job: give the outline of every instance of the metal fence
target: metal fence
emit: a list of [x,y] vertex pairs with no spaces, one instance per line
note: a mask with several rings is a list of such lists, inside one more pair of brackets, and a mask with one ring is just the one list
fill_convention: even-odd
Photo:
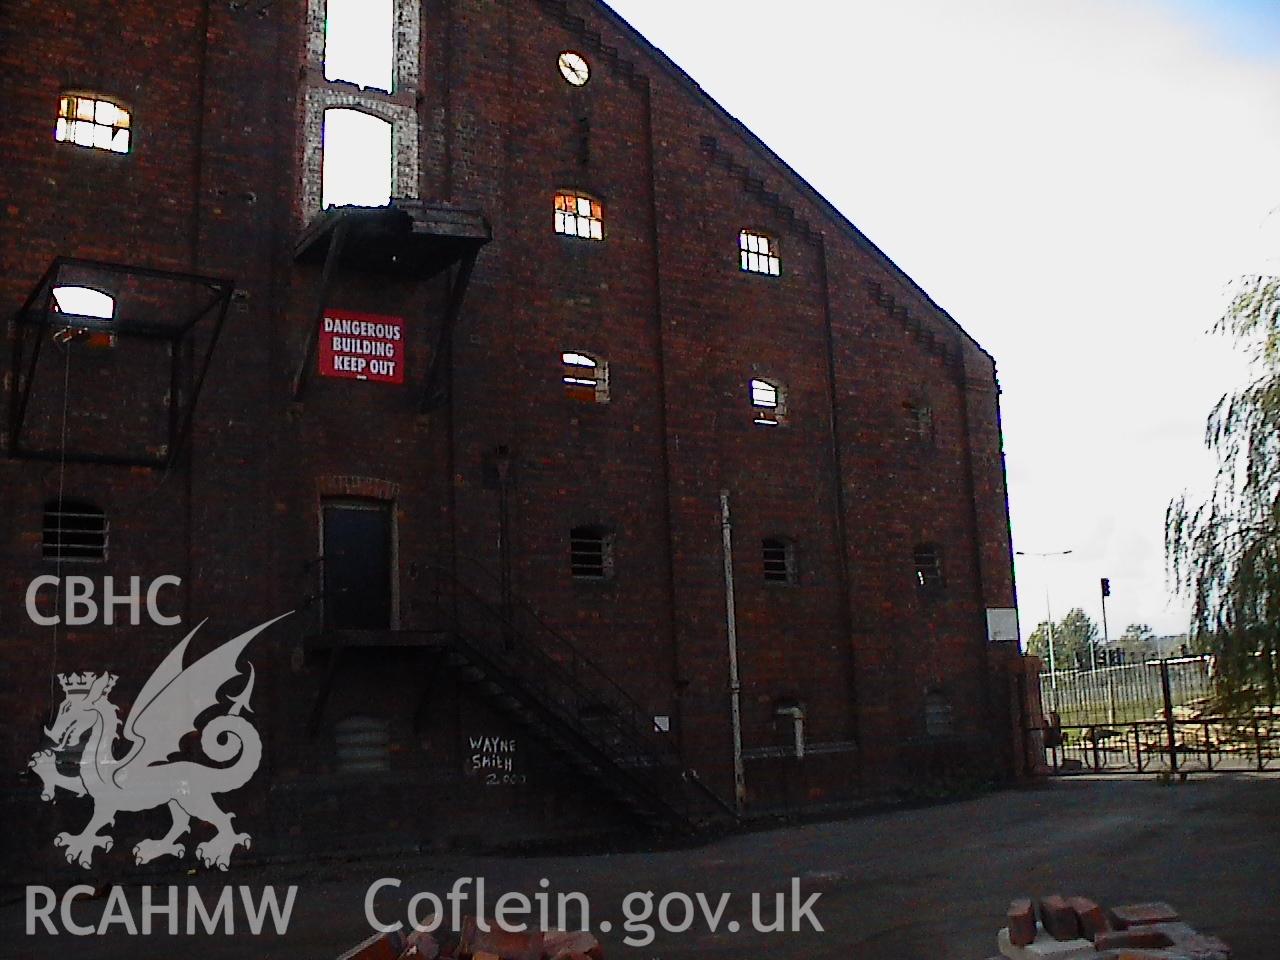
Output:
[[1224,717],[1215,713],[1212,698],[1212,658],[1195,657],[1151,662],[1086,671],[1063,671],[1041,675],[1043,705],[1048,727],[1040,732],[1054,773],[1090,772],[1094,773],[1161,772],[1172,774],[1235,770],[1268,770],[1280,766],[1280,707],[1263,705],[1239,716]]
[[1047,757],[1054,774],[1085,773],[1160,773],[1178,774],[1239,771],[1265,771],[1280,768],[1280,712],[1259,707],[1253,716],[1240,718],[1202,718],[1194,720],[1160,720],[1064,727],[1046,732]]
[[1041,693],[1045,713],[1056,712],[1063,726],[1082,726],[1163,719],[1165,706],[1164,686],[1167,674],[1170,706],[1202,712],[1212,691],[1211,657],[1193,657],[1079,671],[1061,671],[1041,674]]

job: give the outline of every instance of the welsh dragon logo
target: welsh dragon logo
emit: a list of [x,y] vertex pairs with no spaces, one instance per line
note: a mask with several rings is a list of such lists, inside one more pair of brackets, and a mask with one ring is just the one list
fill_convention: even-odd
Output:
[[[114,839],[102,830],[113,826],[117,813],[143,811],[166,805],[172,817],[172,828],[161,839],[144,839],[132,849],[136,863],[145,864],[166,856],[185,857],[186,847],[178,841],[188,832],[193,817],[215,827],[215,837],[195,847],[196,857],[207,866],[226,871],[237,845],[249,850],[252,837],[233,828],[233,816],[219,808],[213,796],[238,789],[251,779],[261,762],[262,740],[245,716],[256,678],[251,663],[243,687],[230,699],[226,712],[208,721],[200,732],[200,748],[218,767],[173,758],[184,736],[195,731],[200,716],[218,705],[221,689],[242,675],[236,661],[250,641],[284,617],[278,617],[235,638],[184,668],[185,651],[203,623],[176,646],[145,683],[124,723],[123,739],[130,743],[123,757],[116,757],[120,733],[119,710],[108,698],[119,677],[111,674],[82,673],[58,676],[65,697],[51,726],[43,730],[54,746],[34,753],[28,765],[43,783],[42,800],[54,800],[58,789],[94,799],[94,814],[81,834],[60,833],[54,840],[69,862],[88,869],[97,850],[111,851]],[[77,775],[67,775],[58,770],[60,757],[67,766],[83,740]]]

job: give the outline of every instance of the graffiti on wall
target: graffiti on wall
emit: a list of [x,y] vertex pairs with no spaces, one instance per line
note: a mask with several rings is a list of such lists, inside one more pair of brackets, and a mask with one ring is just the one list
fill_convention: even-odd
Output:
[[468,736],[469,750],[465,768],[469,775],[481,778],[486,786],[517,786],[527,783],[527,776],[517,770],[517,739],[484,735],[476,736]]

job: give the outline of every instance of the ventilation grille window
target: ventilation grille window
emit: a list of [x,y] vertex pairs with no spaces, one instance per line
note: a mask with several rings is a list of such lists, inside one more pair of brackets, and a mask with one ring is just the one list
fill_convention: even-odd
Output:
[[107,518],[102,510],[89,502],[65,499],[46,503],[44,510],[42,536],[42,557],[54,561],[104,561],[107,555],[109,531]]
[[578,527],[571,531],[571,569],[573,578],[583,580],[603,580],[610,579],[613,573],[612,536],[599,527]]
[[390,742],[389,727],[386,720],[368,717],[351,717],[337,724],[335,731],[336,767],[338,773],[344,775],[358,775],[390,771]]
[[790,541],[782,538],[766,538],[762,542],[764,580],[768,583],[777,584],[792,584],[796,582],[793,545]]

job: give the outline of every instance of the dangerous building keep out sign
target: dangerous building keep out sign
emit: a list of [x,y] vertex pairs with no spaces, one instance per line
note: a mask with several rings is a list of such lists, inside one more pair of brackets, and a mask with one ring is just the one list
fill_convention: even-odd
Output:
[[404,322],[402,318],[341,311],[325,311],[320,332],[319,373],[323,377],[363,380],[397,384],[404,383]]

